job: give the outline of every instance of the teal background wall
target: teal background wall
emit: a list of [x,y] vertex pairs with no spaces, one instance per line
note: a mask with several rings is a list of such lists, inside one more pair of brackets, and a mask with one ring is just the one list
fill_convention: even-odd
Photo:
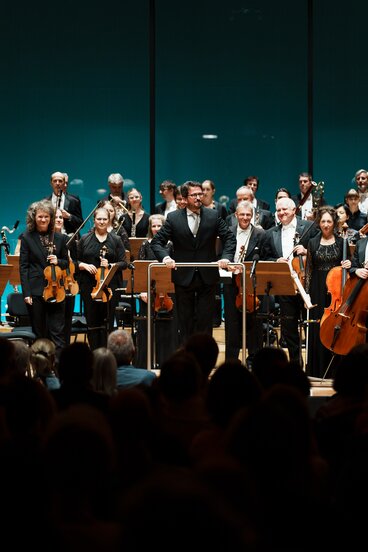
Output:
[[[298,173],[308,169],[308,108],[313,106],[313,129],[309,138],[313,143],[313,178],[325,181],[325,197],[331,204],[341,200],[356,170],[367,166],[367,98],[368,79],[365,67],[367,52],[364,24],[368,14],[368,6],[358,0],[346,3],[329,0],[285,0],[281,3],[268,0],[188,0],[184,3],[156,0],[156,101],[154,202],[159,200],[158,187],[162,179],[169,178],[180,184],[186,180],[211,178],[216,183],[217,195],[233,196],[247,174],[259,175],[261,183],[259,195],[272,203],[276,189],[284,185],[296,193]],[[112,172],[119,172],[143,192],[145,209],[150,212],[150,175],[149,0],[108,0],[98,5],[75,1],[30,3],[22,0],[3,5],[0,23],[0,130],[1,142],[0,155],[1,183],[0,226],[12,227],[16,219],[20,220],[19,232],[25,228],[25,212],[30,202],[50,194],[49,175],[56,170],[68,172],[71,180],[70,191],[81,196],[84,217],[88,215],[107,184],[107,176]],[[308,74],[308,47],[313,44],[313,72]],[[313,80],[313,105],[308,105],[308,77]],[[218,140],[203,140],[203,133],[216,133]],[[17,232],[9,236],[13,251]],[[312,8],[313,18],[307,22]]]

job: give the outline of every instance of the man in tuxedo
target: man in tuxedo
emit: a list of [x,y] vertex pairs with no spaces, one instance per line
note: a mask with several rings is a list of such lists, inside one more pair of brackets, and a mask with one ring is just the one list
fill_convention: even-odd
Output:
[[[201,182],[189,181],[181,185],[181,192],[187,203],[186,209],[179,209],[168,214],[164,225],[152,239],[151,247],[158,260],[165,263],[167,267],[172,268],[172,279],[175,285],[176,301],[180,335],[180,342],[185,343],[189,336],[198,332],[204,332],[212,335],[216,290],[216,285],[219,281],[219,274],[218,267],[225,268],[233,260],[236,247],[236,238],[230,230],[223,219],[219,218],[215,210],[204,208],[201,201],[203,194]],[[214,263],[217,268],[185,267],[175,269],[177,263]],[[222,243],[222,257],[219,261],[216,252],[216,244],[218,236]],[[173,257],[168,256],[166,246],[169,240],[173,245]]]
[[[252,261],[255,256],[260,254],[265,234],[265,229],[255,227],[251,222],[253,215],[253,206],[251,202],[247,201],[241,201],[237,206],[235,213],[236,223],[231,226],[230,229],[236,237],[237,243],[234,262]],[[241,281],[237,282],[238,279],[234,273],[229,281],[224,283],[223,289],[224,301],[225,329],[225,359],[238,359],[241,347],[242,325],[242,311],[236,306],[236,299],[239,292],[238,285],[241,285]],[[248,357],[249,362],[256,352],[262,347],[263,341],[262,320],[256,317],[257,310],[246,314],[246,329]],[[232,271],[237,271],[235,266]],[[254,307],[252,301],[250,306]]]
[[[280,224],[269,229],[266,233],[261,254],[261,260],[288,263],[291,258],[295,255],[300,255],[305,256],[307,253],[307,247],[309,239],[317,234],[319,230],[312,221],[304,220],[296,216],[296,204],[291,198],[285,197],[278,200],[276,204],[276,211]],[[301,316],[303,305],[300,295],[291,295],[287,296],[279,296],[280,311],[281,317],[281,333],[286,342],[289,353],[289,360],[298,362],[302,365],[301,349],[299,335],[299,320]]]
[[47,199],[51,200],[54,207],[59,206],[63,215],[65,232],[68,234],[73,234],[79,227],[82,224],[83,220],[80,198],[67,192],[67,183],[65,173],[59,172],[54,172],[51,176],[50,182],[53,192]]
[[317,184],[312,179],[312,175],[307,172],[303,172],[299,174],[299,193],[291,196],[296,205],[296,213],[303,219],[310,220],[314,220],[315,216],[315,209],[326,204],[326,202],[323,196],[323,187],[320,186],[324,183]]

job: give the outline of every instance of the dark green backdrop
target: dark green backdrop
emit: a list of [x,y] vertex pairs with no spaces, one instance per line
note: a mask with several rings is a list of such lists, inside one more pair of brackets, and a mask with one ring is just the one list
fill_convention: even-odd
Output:
[[[159,200],[157,189],[163,179],[170,178],[179,184],[186,180],[211,178],[216,183],[217,195],[232,197],[246,175],[255,174],[261,178],[260,196],[272,202],[275,190],[283,185],[297,192],[297,175],[312,163],[314,179],[325,181],[325,197],[331,204],[341,200],[356,170],[368,166],[366,133],[368,80],[365,64],[367,53],[364,25],[368,14],[367,4],[357,0],[348,3],[329,0],[285,0],[281,3],[271,0],[187,0],[181,3],[170,0],[155,0],[156,53],[155,58],[156,91],[155,112],[155,201]],[[150,210],[150,4],[148,0],[120,1],[108,0],[95,6],[89,3],[68,0],[63,2],[20,2],[3,4],[0,23],[1,65],[0,113],[1,149],[1,187],[0,226],[12,227],[17,218],[21,221],[19,231],[24,230],[25,210],[31,202],[48,194],[50,173],[57,170],[69,172],[71,182],[70,192],[80,194],[85,217],[93,207],[111,172],[119,172],[143,192],[145,209]],[[203,140],[203,133],[216,133],[217,140]],[[13,249],[16,238],[15,233],[9,236]],[[314,53],[308,62],[308,50]]]

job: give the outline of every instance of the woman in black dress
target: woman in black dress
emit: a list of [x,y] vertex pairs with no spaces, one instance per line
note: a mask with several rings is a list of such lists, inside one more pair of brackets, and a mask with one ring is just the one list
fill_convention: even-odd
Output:
[[[351,265],[349,248],[345,242],[346,247],[344,249],[344,239],[336,233],[338,219],[335,209],[330,206],[324,206],[319,209],[316,219],[316,223],[319,227],[321,232],[308,241],[305,277],[306,292],[310,295],[312,305],[317,305],[309,311],[309,318],[310,322],[308,330],[307,371],[308,376],[323,378],[332,358],[332,352],[323,345],[320,340],[320,321],[324,313],[324,309],[330,306],[331,300],[326,284],[326,278],[329,271],[334,267],[340,266],[348,270]],[[344,251],[347,255],[344,261]]]
[[81,295],[84,305],[84,311],[88,327],[88,341],[92,350],[101,347],[106,347],[108,331],[112,329],[111,324],[112,317],[110,301],[92,300],[91,293],[96,284],[96,278],[99,274],[99,270],[102,266],[106,270],[110,269],[112,264],[117,264],[117,270],[108,286],[113,294],[121,279],[121,271],[126,268],[125,249],[122,240],[114,233],[108,231],[109,215],[105,208],[97,208],[94,214],[94,228],[82,236],[78,243],[78,277]]
[[149,225],[149,215],[144,210],[142,204],[142,195],[136,188],[132,188],[129,192],[127,198],[128,199],[127,208],[128,212],[124,220],[123,225],[129,237],[147,237]]

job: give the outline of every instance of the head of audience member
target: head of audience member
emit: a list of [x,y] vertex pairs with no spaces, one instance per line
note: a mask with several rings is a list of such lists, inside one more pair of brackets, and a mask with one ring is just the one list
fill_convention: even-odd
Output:
[[0,381],[14,375],[15,357],[16,354],[15,349],[14,342],[0,335],[0,356],[1,360],[0,365]]
[[200,366],[192,354],[184,350],[179,350],[172,355],[162,363],[160,374],[158,381],[159,388],[164,397],[170,401],[179,403],[186,400],[194,397],[200,395],[202,387],[202,374]]
[[202,187],[203,193],[202,202],[204,206],[211,206],[214,200],[215,190],[216,192],[215,186],[213,181],[209,180],[204,180],[202,183]]
[[60,381],[62,386],[83,387],[89,387],[93,372],[93,353],[87,343],[81,342],[73,342],[62,349],[59,360],[58,369]]
[[169,180],[165,180],[160,184],[159,191],[159,192],[164,201],[169,202],[173,201],[175,198],[175,194],[177,187],[176,185],[173,181]]
[[291,223],[295,216],[296,208],[295,202],[290,198],[285,197],[278,200],[276,204],[276,210],[277,216],[282,225],[287,225]]
[[223,428],[227,427],[234,414],[241,408],[249,406],[260,400],[262,388],[257,378],[239,361],[234,359],[222,363],[216,370],[208,383],[206,404],[211,417],[215,424]]
[[259,178],[256,176],[251,175],[251,176],[246,177],[244,180],[244,185],[247,186],[252,189],[254,196],[256,196],[260,183]]
[[363,169],[359,169],[355,174],[355,177],[354,177],[356,185],[360,193],[364,193],[367,191],[368,183],[368,174],[367,170]]
[[239,227],[243,230],[246,230],[249,226],[251,222],[253,215],[253,204],[249,201],[240,201],[237,205],[235,212],[235,216],[237,219]]
[[333,388],[340,396],[351,397],[355,397],[359,399],[367,400],[368,396],[368,372],[367,368],[368,364],[368,343],[364,343],[353,346],[347,355],[342,356],[337,363],[336,370],[333,382]]
[[281,348],[279,348],[268,346],[269,347],[264,347],[256,352],[253,358],[252,367],[252,371],[264,389],[266,389],[282,381],[283,377],[283,371],[288,363],[288,357],[285,351]]
[[66,190],[65,175],[66,174],[58,171],[52,174],[50,180],[51,186],[55,195],[57,196],[61,193],[65,192]]
[[209,334],[203,332],[199,332],[191,335],[187,340],[184,346],[184,350],[193,355],[202,370],[203,378],[203,387],[206,386],[209,377],[216,365],[219,353],[219,348],[215,339]]
[[108,180],[108,184],[111,196],[120,198],[124,197],[123,190],[124,181],[122,175],[119,173],[113,173],[109,175]]
[[47,376],[54,375],[56,370],[55,366],[56,356],[56,351],[55,344],[50,339],[46,338],[37,338],[31,346],[31,362],[32,368],[37,376],[44,381]]
[[101,347],[93,350],[93,355],[94,359],[93,364],[93,373],[91,381],[93,389],[111,396],[117,391],[117,362],[113,353],[105,347]]
[[31,375],[31,365],[30,361],[31,355],[31,351],[29,345],[25,341],[21,340],[14,340],[15,354],[15,374],[22,376]]
[[301,193],[303,197],[309,190],[312,184],[312,175],[306,172],[303,172],[299,174],[299,189]]
[[131,365],[135,352],[135,348],[133,340],[131,334],[124,330],[120,329],[115,330],[109,334],[107,343],[107,347],[115,356],[118,367],[126,365]]
[[154,235],[158,232],[163,225],[165,221],[165,217],[163,215],[159,214],[154,214],[149,216],[149,224],[148,233],[147,235],[148,239],[152,239]]
[[199,213],[200,209],[202,205],[203,191],[201,182],[191,181],[187,181],[181,186],[181,190],[182,196],[186,202],[186,207],[193,212]]
[[55,215],[55,210],[51,201],[47,200],[41,200],[31,204],[27,211],[26,220],[27,230],[30,232],[36,231],[41,233],[45,233],[54,227]]
[[357,190],[353,188],[352,188],[350,189],[349,189],[345,196],[345,202],[348,206],[351,213],[356,213],[359,209],[359,204],[360,198],[359,194]]
[[177,186],[177,188],[175,194],[175,199],[177,206],[178,209],[182,209],[186,207],[187,203],[185,198],[183,198],[181,190],[181,186]]

